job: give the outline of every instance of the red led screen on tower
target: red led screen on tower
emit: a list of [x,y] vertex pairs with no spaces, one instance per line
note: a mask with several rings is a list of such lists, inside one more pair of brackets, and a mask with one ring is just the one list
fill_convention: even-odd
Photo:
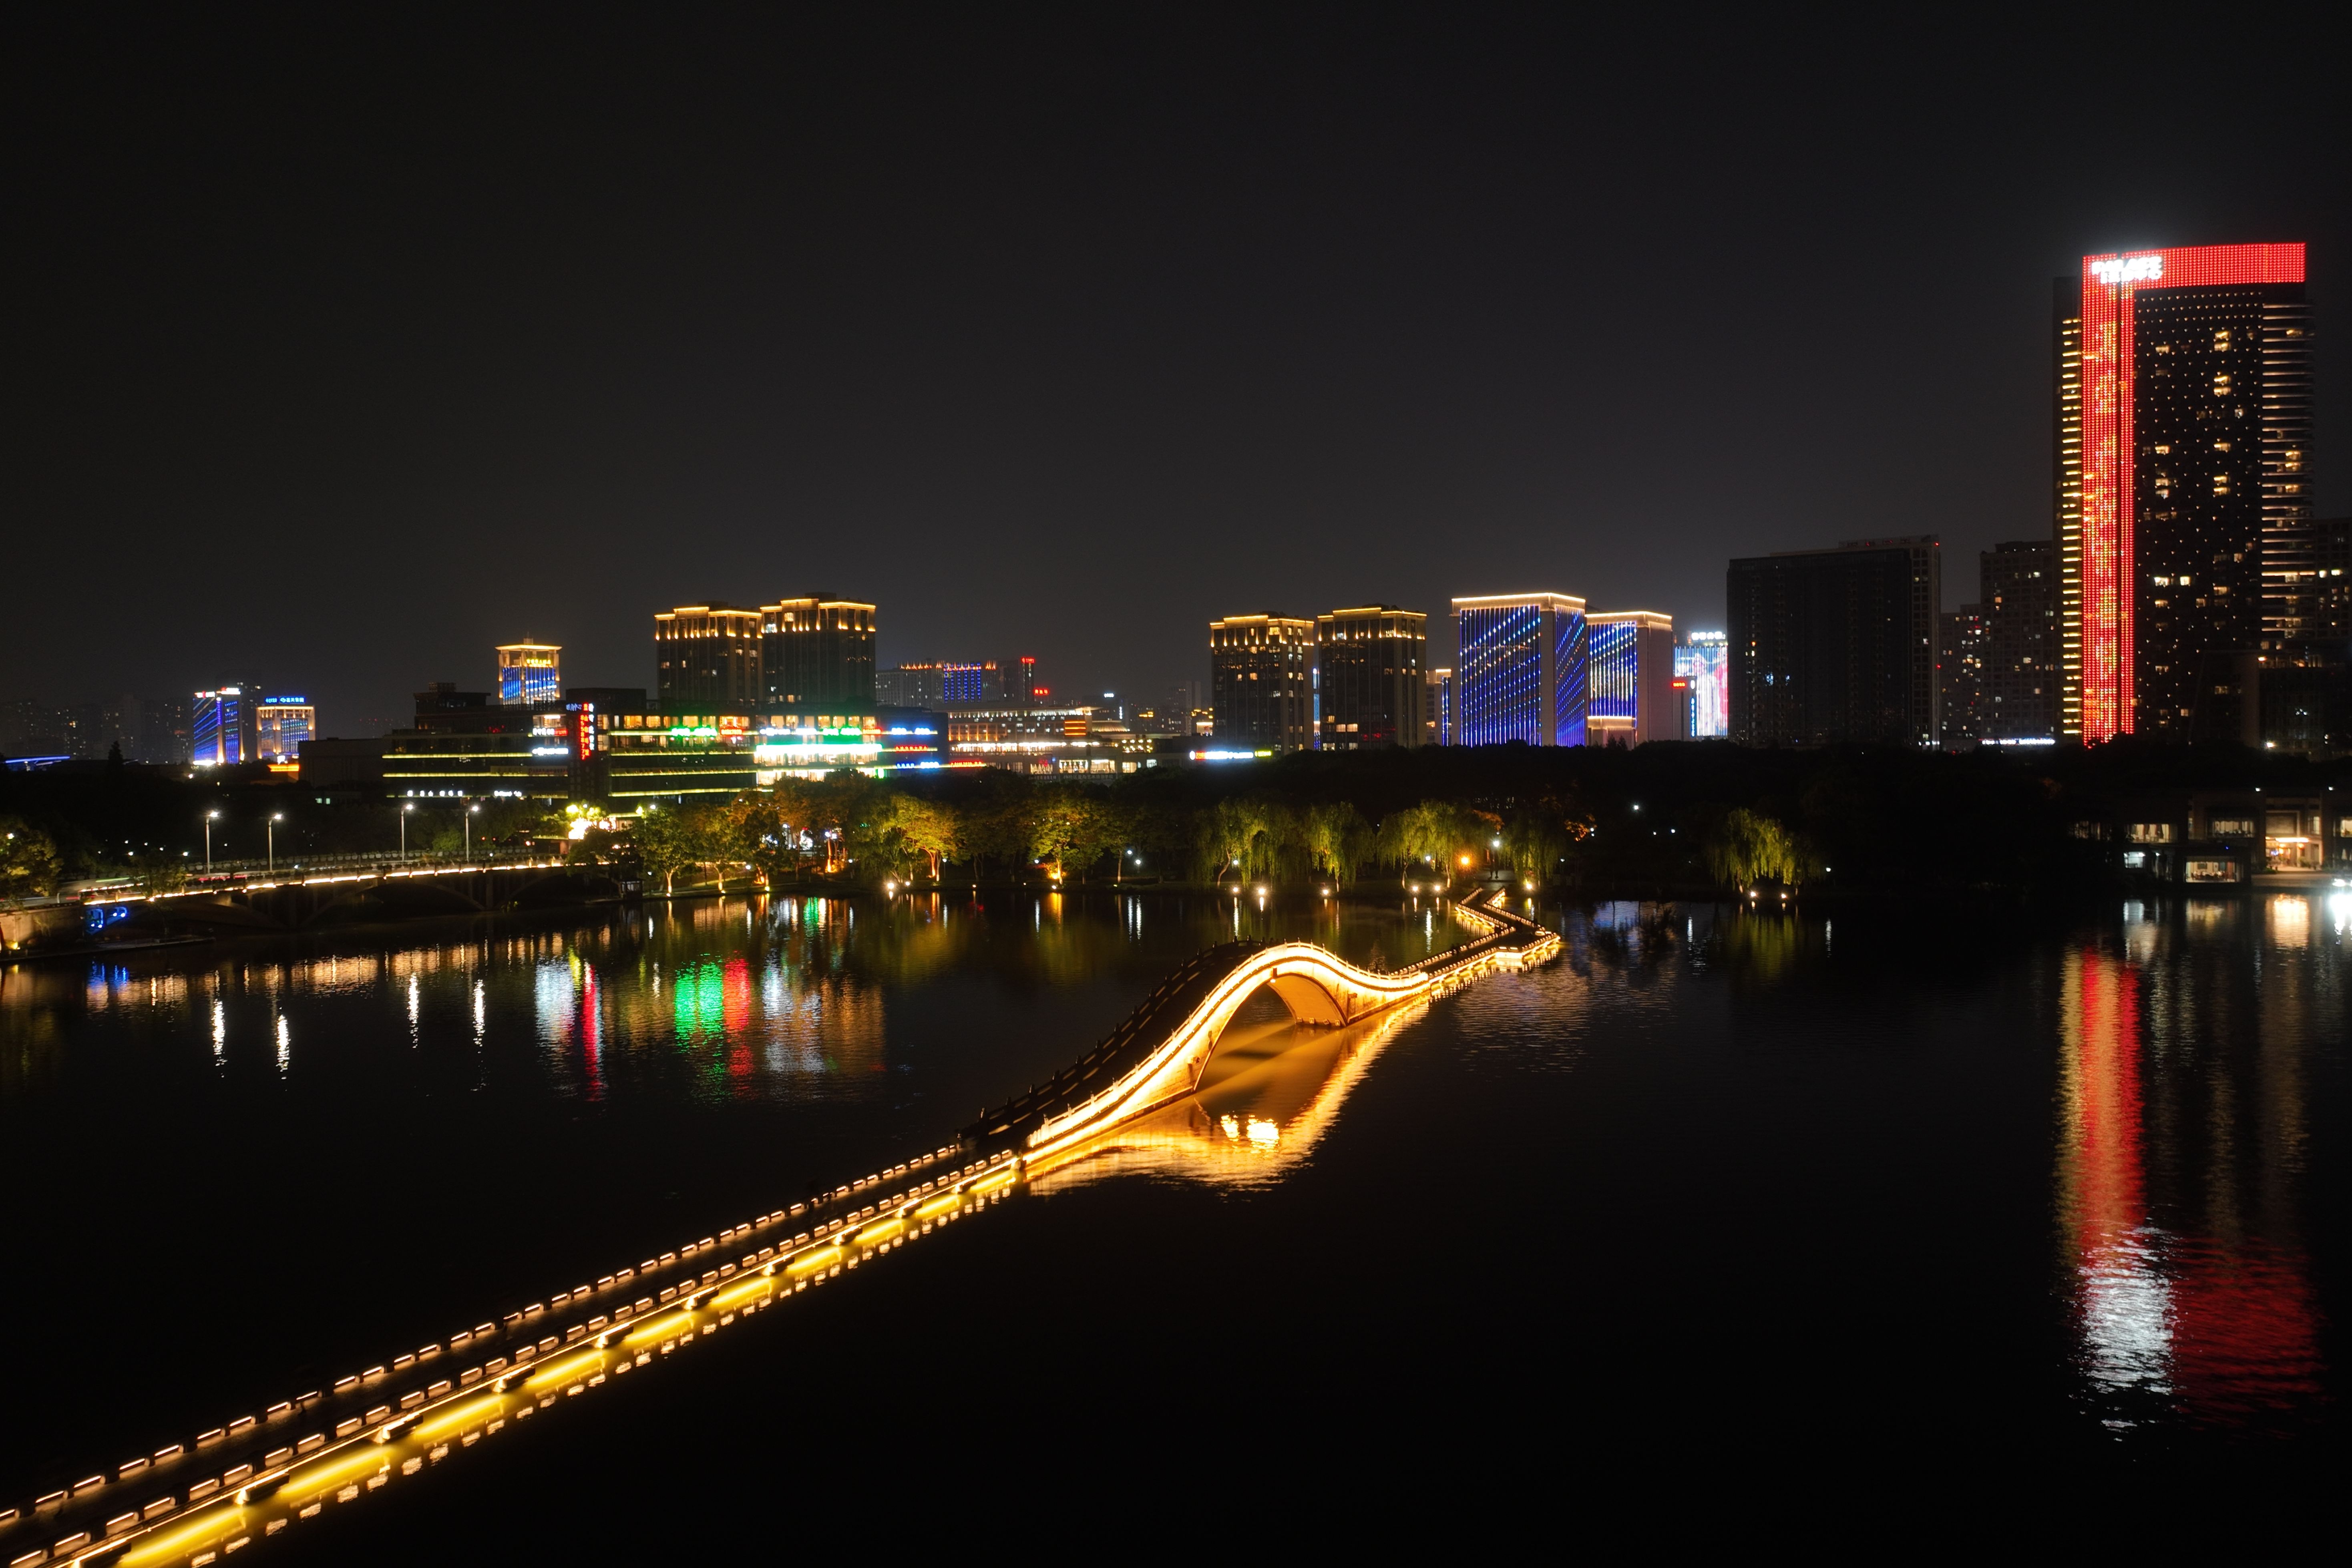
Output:
[[2134,730],[2135,408],[2137,375],[2132,300],[2142,290],[2305,281],[2305,247],[2301,242],[2185,247],[2084,257],[2082,276],[2082,733],[2085,742],[2100,742]]

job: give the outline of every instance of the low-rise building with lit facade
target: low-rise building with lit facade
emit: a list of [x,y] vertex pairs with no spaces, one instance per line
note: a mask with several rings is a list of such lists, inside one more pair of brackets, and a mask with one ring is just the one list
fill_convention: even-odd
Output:
[[1452,680],[1454,709],[1450,743],[1475,746],[1518,742],[1541,746],[1585,744],[1589,689],[1586,601],[1575,595],[1545,593],[1455,597],[1452,601],[1456,626],[1456,652]]
[[1394,747],[1416,748],[1423,742],[1423,672],[1427,666],[1427,615],[1392,605],[1381,605],[1340,609],[1317,616],[1314,629],[1316,747],[1328,751]]
[[1313,681],[1317,624],[1314,620],[1265,614],[1223,616],[1210,623],[1210,676],[1214,732],[1222,745],[1277,752],[1307,749],[1315,743]]
[[2245,788],[2170,790],[2124,799],[2112,811],[2075,823],[2076,836],[2105,839],[2125,873],[2161,883],[2200,887],[2211,890],[2259,890],[2254,879],[2268,872],[2270,888],[2315,887],[2352,869],[2352,807],[2326,789],[2294,791]]
[[1589,687],[1586,717],[1586,744],[1636,746],[1652,741],[1684,739],[1685,702],[1675,690],[1674,625],[1670,615],[1646,611],[1587,612]]

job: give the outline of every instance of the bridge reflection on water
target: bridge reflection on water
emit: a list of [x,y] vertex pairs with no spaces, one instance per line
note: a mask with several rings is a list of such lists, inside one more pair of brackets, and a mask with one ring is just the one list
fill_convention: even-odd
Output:
[[1456,913],[1481,936],[1398,973],[1360,970],[1311,943],[1225,943],[1190,961],[1080,1066],[1013,1104],[1024,1113],[814,1198],[779,1208],[362,1370],[40,1499],[29,1512],[49,1544],[9,1553],[11,1568],[49,1562],[205,1564],[427,1468],[575,1398],[607,1386],[999,1202],[1024,1183],[1049,1189],[1127,1173],[1176,1174],[1231,1184],[1269,1182],[1310,1152],[1384,1046],[1447,986],[1556,951],[1558,938],[1518,915],[1468,904]]

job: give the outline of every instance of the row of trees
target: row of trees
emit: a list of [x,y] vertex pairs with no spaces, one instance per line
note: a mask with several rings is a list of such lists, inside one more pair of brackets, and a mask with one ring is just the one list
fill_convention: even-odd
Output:
[[788,781],[712,805],[648,808],[627,835],[629,851],[668,887],[682,871],[759,877],[772,883],[847,873],[864,880],[946,879],[951,867],[977,879],[1043,877],[1071,884],[1145,877],[1202,883],[1225,879],[1352,881],[1372,874],[1506,866],[1524,879],[1547,879],[1591,825],[1570,803],[1549,798],[1508,811],[1429,799],[1370,818],[1350,801],[1292,803],[1266,795],[1243,795],[1204,803],[1174,801],[1098,784],[1002,778],[953,798],[843,772],[821,781]]

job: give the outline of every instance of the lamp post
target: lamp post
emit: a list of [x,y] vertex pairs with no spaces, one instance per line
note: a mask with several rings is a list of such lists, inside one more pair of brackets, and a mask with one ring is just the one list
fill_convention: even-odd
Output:
[[478,804],[473,804],[468,805],[464,816],[465,837],[465,861],[470,865],[470,823],[472,816],[478,814],[480,808]]
[[204,820],[204,828],[206,857],[205,868],[207,875],[211,875],[213,868],[213,858],[210,834],[213,822],[220,814],[216,809],[205,813]]
[[414,803],[404,803],[399,818],[400,833],[400,857],[404,861],[405,857],[405,828],[407,816],[414,809]]
[[274,876],[274,826],[283,819],[283,813],[275,813],[270,816],[266,826],[268,867],[268,874]]

